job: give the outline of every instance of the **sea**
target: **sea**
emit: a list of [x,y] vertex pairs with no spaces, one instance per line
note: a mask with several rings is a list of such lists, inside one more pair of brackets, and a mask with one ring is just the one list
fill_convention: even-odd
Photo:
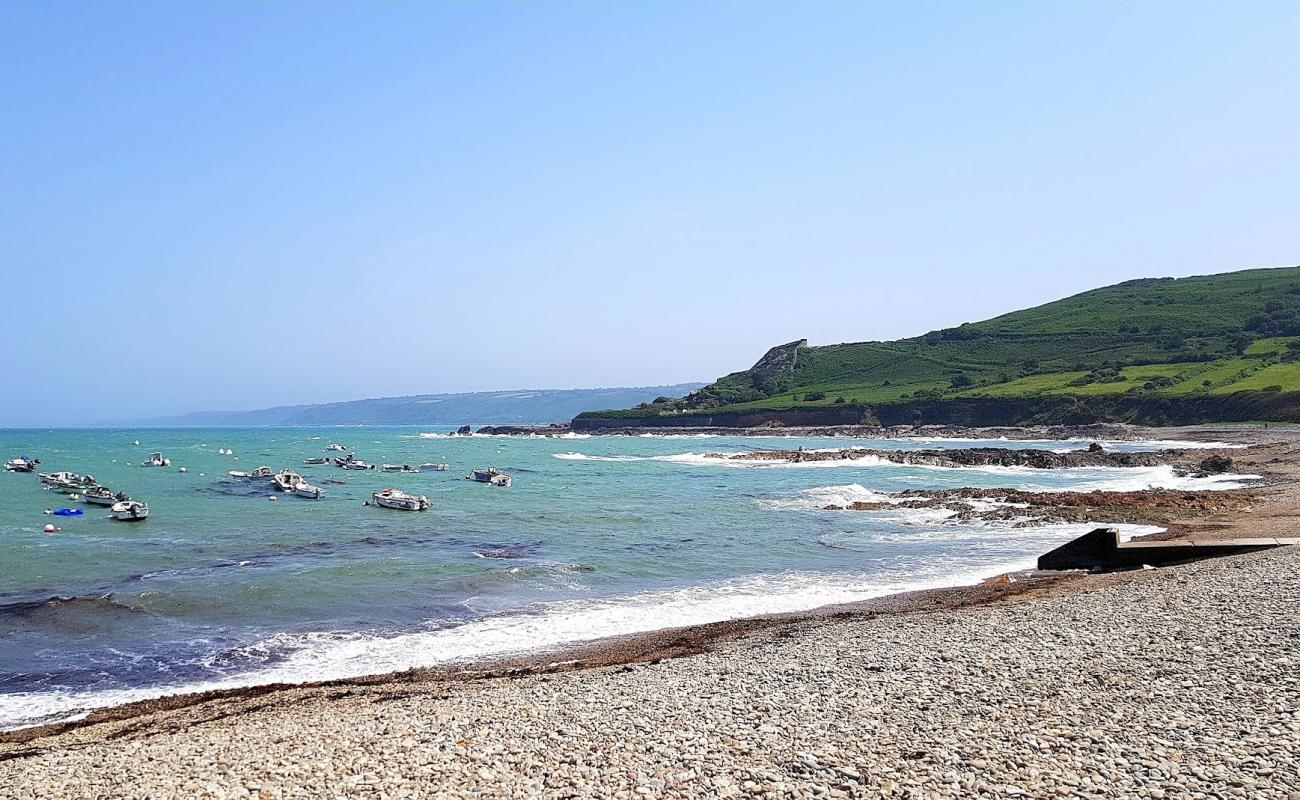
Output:
[[[0,473],[0,730],[78,718],[97,708],[187,691],[343,678],[549,651],[605,637],[850,602],[911,590],[975,583],[991,575],[1032,567],[1037,555],[1089,530],[1088,524],[963,523],[942,510],[890,508],[865,513],[823,510],[858,500],[888,502],[898,490],[1005,486],[1034,491],[1163,488],[1228,489],[1250,482],[1248,476],[1179,477],[1168,467],[1052,470],[912,467],[871,459],[787,463],[726,461],[715,455],[775,449],[1012,447],[1084,448],[1087,441],[884,440],[686,435],[525,437],[470,435],[429,427],[332,427],[328,428],[0,430],[0,458],[39,457],[42,471],[76,471],[150,505],[146,522],[114,522],[107,511],[43,489],[35,474]],[[449,463],[447,472],[400,474],[303,464],[337,442],[371,464]],[[276,494],[270,485],[228,477],[264,466],[294,470],[328,491],[320,501]],[[371,493],[388,487],[429,497],[432,509],[417,514],[368,506]],[[512,475],[514,485],[503,489],[465,480],[471,468],[495,467]],[[1188,443],[1106,442],[1108,449],[1136,450]],[[169,468],[139,466],[154,451],[172,459]],[[84,508],[81,516],[48,516],[59,507]]]

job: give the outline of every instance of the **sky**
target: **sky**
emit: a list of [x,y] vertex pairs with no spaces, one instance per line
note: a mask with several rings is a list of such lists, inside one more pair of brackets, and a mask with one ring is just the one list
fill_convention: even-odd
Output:
[[770,345],[807,337],[813,344],[898,338],[995,315],[1121,280],[1300,264],[1300,3],[1096,2],[239,2],[0,3],[0,271],[8,329],[0,340],[0,426],[70,424],[204,410],[469,390],[647,385],[709,379],[751,365]]

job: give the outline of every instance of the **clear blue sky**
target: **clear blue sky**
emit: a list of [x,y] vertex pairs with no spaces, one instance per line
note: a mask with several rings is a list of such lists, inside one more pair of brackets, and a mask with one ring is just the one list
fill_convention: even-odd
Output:
[[6,377],[0,425],[70,423],[155,414],[440,391],[645,384],[707,379],[749,365],[771,344],[806,336],[815,343],[895,338],[981,318],[1123,279],[1300,263],[1300,3],[643,2],[577,3],[238,2],[8,3],[0,5],[0,255],[8,328],[0,343]]

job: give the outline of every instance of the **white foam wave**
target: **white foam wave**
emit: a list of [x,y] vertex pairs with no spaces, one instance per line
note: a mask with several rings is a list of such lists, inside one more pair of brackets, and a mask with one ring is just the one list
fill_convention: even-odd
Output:
[[974,584],[990,575],[1033,567],[1033,559],[967,565],[948,572],[934,570],[927,574],[842,575],[800,572],[761,575],[707,585],[639,593],[623,597],[542,603],[522,612],[490,617],[448,628],[391,635],[325,633],[278,635],[248,649],[252,652],[290,652],[272,667],[225,679],[177,686],[85,692],[24,692],[0,695],[0,730],[58,720],[77,719],[98,708],[186,692],[198,692],[282,682],[298,683],[354,677],[473,661],[478,659],[552,650],[560,646],[614,636],[855,602],[905,591]]
[[798,510],[821,510],[829,505],[848,506],[856,502],[873,503],[897,503],[902,501],[888,494],[871,490],[856,484],[815,487],[802,491],[795,497],[760,501],[762,506],[773,509]]
[[[763,460],[728,457],[737,454],[695,453],[649,456],[607,456],[569,452],[553,454],[554,458],[564,460],[618,462],[654,461],[705,466],[758,469],[781,469],[889,467],[902,470],[924,470],[1002,475],[1014,477],[1016,486],[1029,491],[1091,490],[1134,491],[1146,489],[1205,490],[1223,490],[1244,488],[1260,475],[1229,473],[1205,476],[1177,475],[1171,465],[1148,467],[1076,467],[1045,469],[1023,466],[982,465],[976,466],[950,466],[897,463],[875,455],[852,458],[796,462],[787,459]],[[1048,476],[1073,479],[1069,486],[1049,486],[1035,483]],[[895,476],[889,480],[913,481],[911,476]]]

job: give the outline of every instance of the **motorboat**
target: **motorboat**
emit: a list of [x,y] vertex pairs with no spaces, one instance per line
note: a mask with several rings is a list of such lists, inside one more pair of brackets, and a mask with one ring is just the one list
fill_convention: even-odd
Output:
[[327,445],[325,449],[328,451],[346,452],[349,448],[341,444],[334,443]]
[[109,510],[113,519],[123,521],[138,521],[145,520],[149,515],[149,508],[147,504],[133,500],[125,500],[114,504]]
[[293,487],[293,493],[298,496],[309,499],[319,500],[326,494],[326,490],[320,487],[309,484],[304,481],[301,481]]
[[139,466],[144,467],[169,467],[171,464],[171,459],[164,457],[160,452],[150,453],[149,459],[141,462]]
[[329,463],[329,459],[325,457],[314,457],[312,458],[304,459],[303,464],[306,465],[323,465]]
[[373,504],[380,507],[408,511],[424,511],[431,507],[430,501],[424,496],[410,495],[392,488],[388,488],[372,494]]
[[418,471],[420,472],[443,471],[447,471],[449,468],[449,464],[445,463],[424,463],[419,466]]
[[16,472],[30,473],[35,471],[37,465],[41,463],[38,459],[31,459],[23,455],[22,457],[11,459],[4,463],[4,467],[5,471]]
[[275,472],[268,466],[262,466],[251,472],[237,471],[232,471],[228,472],[229,477],[237,479],[248,480],[269,481],[275,476]]
[[380,469],[385,472],[408,473],[418,473],[418,470],[408,465],[383,464]]
[[52,511],[51,513],[56,516],[70,517],[75,516],[80,516],[84,515],[84,509],[78,508],[75,509],[71,508],[59,508]]
[[38,475],[40,482],[48,489],[65,493],[78,492],[98,485],[97,481],[92,476],[63,471],[52,473],[42,473]]
[[302,478],[298,473],[286,470],[275,474],[272,478],[272,482],[276,490],[283,492],[288,492],[293,491],[296,486],[304,482]]
[[376,467],[356,458],[354,453],[347,456],[333,459],[336,466],[346,469],[353,470],[370,470]]
[[509,475],[494,468],[486,469],[474,469],[466,478],[475,482],[484,483],[500,486],[509,486],[511,481]]
[[104,506],[111,506],[117,503],[130,500],[131,498],[122,492],[113,493],[108,487],[97,486],[85,490],[82,495],[82,501],[89,504]]

